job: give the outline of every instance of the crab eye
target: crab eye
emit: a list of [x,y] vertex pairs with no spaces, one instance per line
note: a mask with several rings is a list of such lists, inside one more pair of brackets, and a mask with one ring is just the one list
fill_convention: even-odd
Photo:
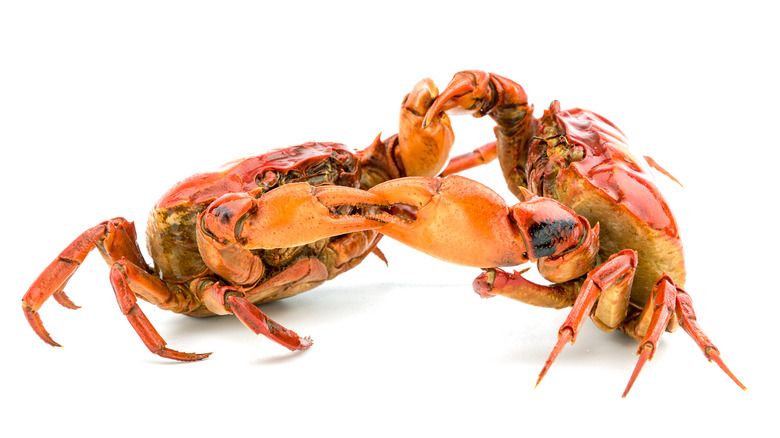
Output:
[[278,181],[278,177],[277,172],[273,171],[267,171],[259,174],[255,177],[255,182],[258,187],[264,192],[268,190],[276,185]]
[[570,152],[569,157],[572,162],[581,161],[585,158],[585,152],[583,148],[579,146],[575,146],[577,147],[572,148]]

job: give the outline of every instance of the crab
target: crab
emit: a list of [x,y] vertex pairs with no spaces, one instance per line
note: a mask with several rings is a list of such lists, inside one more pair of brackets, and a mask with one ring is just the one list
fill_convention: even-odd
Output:
[[517,272],[507,273],[496,266],[488,269],[474,281],[474,290],[484,297],[499,295],[543,307],[561,308],[571,306],[572,310],[559,330],[557,342],[538,377],[537,386],[564,346],[575,339],[588,315],[598,328],[605,331],[620,330],[639,342],[637,363],[622,396],[627,395],[645,363],[652,358],[663,331],[673,332],[680,326],[701,349],[708,360],[717,364],[742,390],[746,388],[723,362],[719,351],[702,330],[695,315],[690,295],[683,289],[686,275],[682,242],[677,223],[668,204],[653,181],[650,167],[679,183],[674,177],[650,157],[637,157],[630,151],[625,134],[607,119],[591,111],[577,108],[562,111],[559,101],[553,101],[540,119],[535,118],[524,89],[512,80],[479,70],[458,72],[428,111],[425,124],[445,111],[482,117],[488,114],[495,122],[496,141],[452,160],[444,174],[480,165],[497,157],[509,189],[522,201],[537,196],[553,199],[570,208],[593,227],[595,244],[583,263],[571,263],[565,255],[544,257],[538,263],[539,272],[551,285],[533,284]]
[[[312,342],[268,318],[256,305],[302,293],[356,266],[372,252],[385,259],[376,247],[381,235],[368,226],[352,233],[348,217],[362,208],[343,206],[336,212],[340,220],[320,220],[315,228],[307,218],[328,211],[328,191],[320,195],[321,201],[293,205],[283,196],[276,196],[276,189],[288,185],[308,190],[339,185],[364,190],[386,180],[412,175],[435,176],[446,165],[453,141],[452,131],[446,114],[436,119],[435,128],[422,129],[423,116],[438,93],[431,80],[421,80],[402,102],[398,134],[381,141],[379,136],[364,150],[355,153],[340,144],[312,142],[230,162],[215,172],[197,174],[175,185],[162,196],[150,213],[146,230],[147,248],[154,264],[146,263],[137,242],[134,223],[120,217],[105,221],[83,232],[48,266],[32,284],[22,299],[24,314],[37,335],[51,346],[60,346],[45,329],[38,311],[51,296],[65,308],[78,308],[63,291],[68,281],[91,251],[96,247],[110,267],[110,278],[120,309],[150,351],[164,358],[186,361],[202,360],[212,353],[186,353],[169,348],[138,305],[138,298],[170,311],[191,316],[233,314],[255,333],[262,334],[293,351],[307,349]],[[245,221],[244,211],[234,211],[233,207],[248,200],[261,200],[254,208],[281,213],[285,218],[256,223]],[[247,247],[241,228],[285,242],[264,247]],[[288,230],[283,221],[298,221],[309,224],[310,230]],[[238,221],[238,227],[228,235],[216,237],[226,224]],[[311,238],[313,229],[325,237]]]
[[[679,228],[668,204],[651,179],[650,166],[672,177],[653,160],[636,158],[628,148],[625,135],[611,122],[591,111],[579,109],[562,110],[556,100],[537,120],[521,85],[497,75],[474,70],[457,73],[428,110],[422,126],[431,126],[447,111],[494,118],[497,140],[466,154],[453,158],[440,177],[411,177],[390,180],[364,191],[334,186],[328,194],[333,201],[355,206],[373,206],[348,219],[356,231],[365,226],[443,261],[485,269],[472,286],[484,298],[500,295],[532,305],[557,309],[572,308],[558,332],[558,340],[539,374],[537,386],[567,343],[573,343],[588,316],[603,331],[620,330],[639,342],[638,361],[622,395],[626,397],[646,362],[652,358],[663,333],[682,327],[701,349],[708,360],[716,363],[741,389],[745,387],[724,363],[717,348],[704,333],[696,318],[690,295],[683,289],[686,274]],[[521,202],[509,207],[499,195],[482,184],[451,173],[489,162],[498,157],[508,186]],[[534,261],[549,285],[534,284],[517,272],[509,273],[501,269]],[[305,187],[296,195],[288,185],[280,189],[301,200],[315,197]],[[414,212],[401,215],[392,209],[409,206]],[[222,231],[226,237],[234,231],[229,226]],[[258,237],[251,245],[265,245]]]

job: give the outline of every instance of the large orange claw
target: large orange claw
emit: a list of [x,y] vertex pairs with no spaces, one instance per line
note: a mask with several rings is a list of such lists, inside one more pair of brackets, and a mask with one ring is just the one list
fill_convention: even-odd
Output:
[[526,200],[509,208],[502,198],[488,187],[463,177],[453,175],[443,178],[406,178],[389,181],[371,189],[370,193],[378,195],[388,203],[410,205],[418,210],[414,221],[395,218],[384,212],[365,216],[388,222],[379,232],[432,256],[451,263],[477,267],[517,266],[531,260],[558,255],[579,246],[584,231],[583,222],[573,211],[551,199],[529,195]]
[[340,215],[329,208],[347,204],[356,206],[371,205],[387,205],[382,198],[363,190],[332,186],[315,187],[305,183],[290,183],[274,189],[257,198],[245,193],[228,194],[216,200],[199,216],[197,235],[200,249],[204,250],[207,243],[222,247],[232,245],[248,249],[268,249],[290,247],[307,244],[323,238],[355,231],[379,228],[384,224],[375,220],[357,215]]

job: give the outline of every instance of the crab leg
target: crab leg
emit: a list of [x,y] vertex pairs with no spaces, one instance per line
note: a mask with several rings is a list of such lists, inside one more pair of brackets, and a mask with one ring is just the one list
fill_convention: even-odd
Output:
[[110,280],[116,296],[120,309],[126,317],[143,342],[151,352],[164,358],[182,361],[197,361],[208,357],[211,353],[198,354],[181,352],[167,348],[164,340],[155,329],[137,303],[136,293],[154,304],[163,304],[172,298],[172,294],[163,281],[122,258],[111,267]]
[[74,309],[78,308],[65,294],[63,290],[72,276],[87,256],[95,247],[99,249],[105,260],[110,264],[124,257],[142,266],[146,266],[141,256],[135,240],[136,235],[133,223],[121,218],[115,218],[97,225],[85,231],[72,242],[38,277],[32,284],[22,299],[22,306],[26,317],[32,328],[40,338],[50,345],[57,347],[62,346],[54,341],[44,327],[37,310],[53,295],[57,302],[67,308]]
[[637,264],[637,254],[631,250],[625,250],[615,254],[607,261],[590,272],[583,284],[566,320],[559,330],[558,340],[538,377],[537,387],[567,342],[574,343],[581,328],[598,299],[599,304],[594,315],[594,320],[603,328],[610,330],[616,328],[626,315],[633,278]]
[[719,351],[711,341],[706,336],[699,326],[694,312],[691,297],[683,290],[677,287],[676,302],[676,313],[679,323],[683,328],[702,350],[709,361],[713,361],[743,390],[747,389],[729,369],[721,359]]
[[61,294],[64,287],[86,257],[94,247],[95,243],[105,235],[105,224],[100,224],[84,232],[71,243],[38,277],[29,288],[22,300],[22,305],[27,319],[31,326],[38,336],[48,344],[57,347],[62,346],[53,340],[44,327],[38,312],[43,303],[54,294]]
[[525,279],[522,275],[528,269],[510,274],[498,268],[489,268],[473,281],[473,290],[483,298],[491,298],[499,295],[531,305],[548,308],[560,309],[573,306],[576,296],[575,290],[558,285],[552,285],[548,286],[536,284]]
[[628,394],[645,363],[651,360],[661,336],[672,318],[676,317],[678,322],[703,351],[708,360],[715,361],[722,370],[742,389],[747,389],[727,367],[720,357],[719,351],[703,332],[697,323],[690,296],[683,290],[676,286],[670,276],[664,274],[654,286],[645,309],[636,321],[632,321],[624,330],[629,334],[637,336],[643,334],[637,354],[640,356],[623,394],[623,398]]
[[225,286],[215,283],[203,292],[204,300],[209,309],[219,314],[232,313],[246,326],[256,334],[261,334],[287,348],[294,351],[306,349],[313,344],[309,337],[302,337],[272,320],[246,298],[245,293],[232,286]]
[[496,148],[496,142],[494,141],[482,146],[469,153],[462,154],[455,157],[451,158],[446,168],[441,173],[439,176],[445,176],[457,173],[482,165],[486,164],[496,159],[497,155]]
[[33,329],[44,341],[53,346],[61,346],[54,342],[44,327],[37,311],[49,297],[54,297],[57,302],[68,308],[77,308],[63,292],[64,287],[86,257],[94,248],[98,249],[105,260],[111,267],[110,278],[120,309],[147,347],[154,353],[167,358],[186,361],[203,359],[210,354],[183,353],[165,347],[165,343],[138,306],[135,293],[151,303],[173,310],[176,305],[186,305],[186,300],[174,300],[174,295],[162,281],[149,273],[149,268],[143,259],[136,242],[136,234],[134,224],[122,218],[114,218],[89,229],[76,238],[38,277],[33,283],[23,298],[22,305],[28,320]]
[[637,354],[640,356],[622,396],[624,397],[628,394],[645,363],[652,358],[660,338],[668,324],[674,314],[676,297],[676,287],[670,277],[664,275],[655,285],[652,290],[645,309],[652,309],[652,316],[646,332],[640,344]]

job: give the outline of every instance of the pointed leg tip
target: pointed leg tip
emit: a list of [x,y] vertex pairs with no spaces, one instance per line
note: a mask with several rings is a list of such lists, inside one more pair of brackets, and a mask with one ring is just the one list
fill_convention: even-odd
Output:
[[627,385],[627,386],[622,394],[621,398],[625,399],[630,391],[632,384]]
[[53,347],[62,347],[62,345],[55,341],[53,339],[48,332],[44,329],[41,324],[40,328],[34,326],[34,330],[36,333],[44,342]]
[[208,358],[213,352],[205,353],[192,353],[180,352],[172,349],[164,348],[164,349],[155,353],[164,358],[170,359],[182,362],[193,362],[202,360]]
[[563,348],[569,341],[574,342],[572,328],[566,327],[559,332],[559,336],[556,344],[545,363],[543,368],[540,373],[535,386],[536,389]]
[[313,344],[313,340],[309,337],[304,337],[300,339],[300,345],[297,347],[292,349],[292,350],[297,351],[302,351],[306,350],[312,346]]
[[43,325],[42,321],[38,313],[30,308],[26,306],[24,309],[25,315],[30,325],[33,330],[44,342],[53,347],[62,347],[62,345],[53,340],[48,332]]
[[636,380],[644,365],[651,357],[654,348],[651,343],[645,343],[641,348],[641,353],[634,370],[624,391],[622,397],[625,398],[628,394]]
[[710,362],[715,362],[727,375],[736,384],[745,392],[748,388],[743,384],[741,382],[731,371],[725,364],[720,356],[719,352],[715,349],[711,349],[707,351],[707,357]]
[[81,308],[81,307],[75,304],[62,290],[53,294],[53,297],[57,303],[66,308],[74,310]]

